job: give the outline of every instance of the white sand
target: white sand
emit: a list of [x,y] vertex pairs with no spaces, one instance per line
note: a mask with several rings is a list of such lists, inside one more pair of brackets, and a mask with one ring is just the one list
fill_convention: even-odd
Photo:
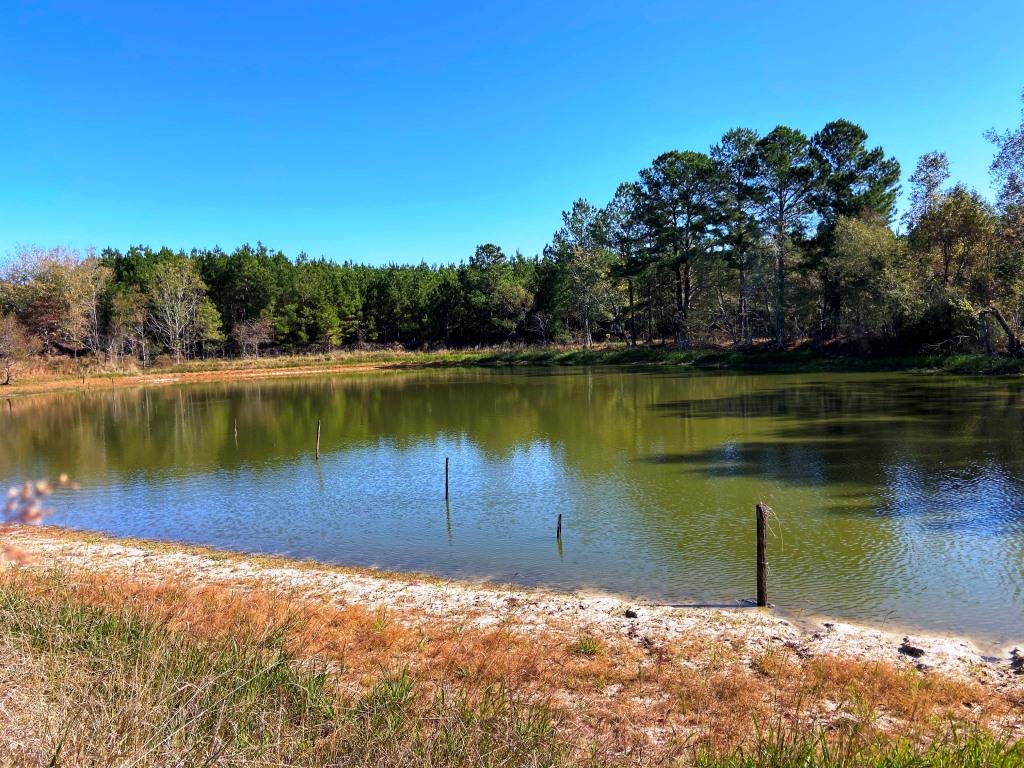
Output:
[[[22,528],[5,532],[3,537],[29,554],[29,567],[53,567],[131,575],[141,580],[172,578],[186,584],[218,583],[242,588],[253,585],[293,597],[343,605],[358,605],[374,610],[385,608],[399,621],[414,622],[435,619],[484,626],[501,622],[523,633],[540,630],[577,634],[581,632],[645,644],[684,636],[725,645],[749,659],[774,646],[785,645],[804,658],[835,655],[882,661],[969,678],[999,689],[1024,688],[1024,676],[1012,669],[1012,646],[1001,650],[997,656],[988,655],[968,639],[919,633],[909,634],[825,619],[796,622],[771,611],[749,608],[674,607],[632,602],[607,594],[559,592],[448,581],[418,574],[386,574],[364,569],[345,569],[277,558],[262,558],[166,544],[127,542],[95,535],[70,533],[51,528]],[[900,650],[905,638],[924,653],[917,659]],[[627,619],[626,608],[633,608],[639,616]]]

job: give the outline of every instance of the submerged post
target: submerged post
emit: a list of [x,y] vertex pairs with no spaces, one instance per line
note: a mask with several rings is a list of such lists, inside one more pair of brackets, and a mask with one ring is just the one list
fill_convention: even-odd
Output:
[[237,417],[236,419],[235,417],[233,426],[234,434],[235,441],[237,442],[238,433],[237,424]]
[[321,422],[318,418],[317,425],[316,448],[316,460],[319,461],[320,457],[320,444],[321,426]]
[[445,500],[448,501],[449,499],[449,457],[445,456]]
[[557,518],[556,535],[556,539],[561,542],[562,534],[562,513],[559,513]]
[[767,506],[759,502],[756,506],[756,557],[757,579],[757,607],[764,607],[768,606],[767,593],[766,529]]

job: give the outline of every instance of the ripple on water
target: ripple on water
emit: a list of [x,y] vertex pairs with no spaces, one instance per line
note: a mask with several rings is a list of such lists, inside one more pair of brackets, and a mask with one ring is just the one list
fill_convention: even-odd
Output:
[[[0,478],[10,481],[48,471],[69,472],[83,488],[55,498],[56,522],[121,533],[320,558],[329,561],[570,587],[586,585],[670,601],[736,602],[753,594],[753,505],[764,500],[776,510],[769,546],[771,600],[787,608],[868,621],[892,620],[936,630],[1024,635],[1024,451],[1018,391],[1005,382],[959,382],[898,375],[685,375],[675,371],[579,371],[438,371],[388,375],[299,379],[82,394],[5,415],[6,450],[0,455]],[[444,456],[451,458],[451,501],[443,499]],[[313,461],[316,419],[323,421],[321,461]],[[559,512],[565,520],[561,544],[553,536]]]

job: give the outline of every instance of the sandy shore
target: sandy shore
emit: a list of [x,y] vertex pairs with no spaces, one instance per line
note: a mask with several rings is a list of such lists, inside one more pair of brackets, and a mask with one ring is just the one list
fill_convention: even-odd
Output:
[[582,631],[619,643],[656,644],[685,638],[720,645],[748,661],[775,647],[784,647],[802,659],[843,656],[966,678],[1000,690],[1024,689],[1021,660],[1010,646],[993,656],[966,638],[890,631],[827,619],[793,621],[773,611],[745,608],[678,607],[630,602],[609,594],[577,593],[466,583],[417,574],[396,574],[364,569],[345,568],[275,557],[249,556],[183,545],[120,539],[50,527],[24,528],[6,531],[3,537],[29,555],[29,567],[127,575],[140,581],[173,579],[177,583],[214,584],[236,588],[257,588],[299,599],[337,606],[360,606],[372,610],[385,609],[398,620],[411,624],[433,620],[479,627],[502,625],[524,633],[552,633],[574,637]]

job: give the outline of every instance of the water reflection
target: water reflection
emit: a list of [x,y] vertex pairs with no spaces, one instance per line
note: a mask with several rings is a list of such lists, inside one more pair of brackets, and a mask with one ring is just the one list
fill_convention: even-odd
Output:
[[[1021,383],[890,375],[688,375],[662,370],[529,369],[504,371],[453,371],[251,382],[12,399],[0,411],[4,439],[0,476],[9,480],[69,472],[84,489],[61,500],[61,523],[137,535],[173,538],[244,549],[292,553],[334,561],[572,587],[593,586],[675,602],[736,603],[753,590],[753,503],[764,498],[780,515],[771,545],[773,600],[792,609],[974,632],[995,639],[1024,633],[1024,440]],[[451,504],[444,504],[444,456],[452,457]],[[563,542],[552,541],[557,513],[564,514]],[[314,461],[317,419],[322,420],[321,462]]]

